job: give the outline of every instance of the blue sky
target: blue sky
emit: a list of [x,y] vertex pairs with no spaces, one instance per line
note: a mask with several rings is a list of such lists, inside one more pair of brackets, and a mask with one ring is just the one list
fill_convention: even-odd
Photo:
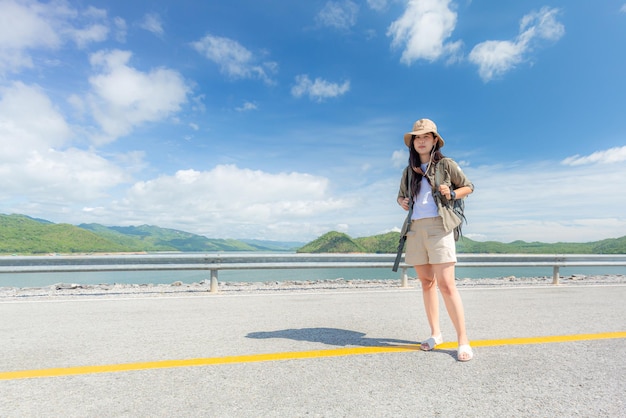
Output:
[[19,213],[56,222],[120,225],[150,224],[202,234],[208,237],[308,241],[334,229],[358,238],[399,229],[405,214],[395,201],[400,175],[409,157],[402,138],[417,118],[434,119],[445,142],[444,153],[458,161],[477,189],[466,201],[466,235],[476,240],[580,242],[626,236],[626,193],[622,191],[626,173],[626,1],[593,2],[577,0],[507,2],[497,1],[392,0],[286,1],[62,1],[0,0],[0,213]]

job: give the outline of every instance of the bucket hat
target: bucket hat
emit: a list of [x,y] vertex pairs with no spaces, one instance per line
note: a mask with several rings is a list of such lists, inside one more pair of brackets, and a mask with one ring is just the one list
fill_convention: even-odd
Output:
[[438,141],[440,148],[444,146],[444,141],[442,137],[438,134],[436,124],[432,120],[428,119],[420,119],[414,123],[412,131],[404,134],[404,142],[410,149],[411,145],[412,137],[415,135],[419,135],[431,132]]

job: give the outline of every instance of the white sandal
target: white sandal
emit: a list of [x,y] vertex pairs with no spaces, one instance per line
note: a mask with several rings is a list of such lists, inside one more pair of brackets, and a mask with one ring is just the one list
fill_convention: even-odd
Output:
[[429,351],[433,350],[436,346],[437,345],[442,343],[443,341],[442,335],[441,333],[437,336],[432,336],[425,341],[421,343],[420,348],[424,351]]
[[[465,345],[460,345],[457,352],[457,360],[463,362],[472,360],[473,356],[473,351],[470,345],[468,344],[463,344]],[[465,358],[461,358],[461,357],[464,353],[465,354]]]

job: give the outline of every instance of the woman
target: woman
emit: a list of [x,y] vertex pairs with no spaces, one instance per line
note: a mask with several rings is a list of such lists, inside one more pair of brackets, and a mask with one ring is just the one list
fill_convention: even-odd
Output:
[[432,335],[420,345],[422,350],[430,351],[443,342],[439,320],[439,302],[437,291],[438,286],[448,313],[457,333],[458,344],[457,359],[461,361],[469,361],[474,356],[466,333],[463,304],[455,283],[456,250],[454,236],[454,228],[461,222],[458,218],[444,212],[449,210],[447,203],[455,199],[462,199],[473,192],[474,187],[454,161],[444,157],[440,150],[445,145],[434,122],[428,119],[421,119],[414,123],[413,130],[404,135],[404,142],[409,148],[409,166],[404,170],[397,199],[398,204],[407,211],[412,202],[411,230],[407,233],[405,263],[413,265],[421,282],[425,309]]

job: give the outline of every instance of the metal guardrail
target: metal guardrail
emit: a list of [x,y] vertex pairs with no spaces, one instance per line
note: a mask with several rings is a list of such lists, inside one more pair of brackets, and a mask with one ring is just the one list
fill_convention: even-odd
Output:
[[[210,285],[210,292],[218,292],[218,270],[285,269],[346,268],[391,268],[396,254],[281,254],[259,254],[255,253],[241,254],[218,253],[214,254],[181,253],[169,254],[160,254],[138,254],[46,256],[0,256],[0,273],[102,272],[111,271],[124,271],[209,270],[211,278]],[[626,266],[626,254],[614,255],[538,255],[516,254],[458,254],[457,267],[553,267],[553,284],[559,285],[559,267],[588,266]],[[413,267],[402,263],[401,268],[401,285],[405,288],[408,284],[407,269]]]

